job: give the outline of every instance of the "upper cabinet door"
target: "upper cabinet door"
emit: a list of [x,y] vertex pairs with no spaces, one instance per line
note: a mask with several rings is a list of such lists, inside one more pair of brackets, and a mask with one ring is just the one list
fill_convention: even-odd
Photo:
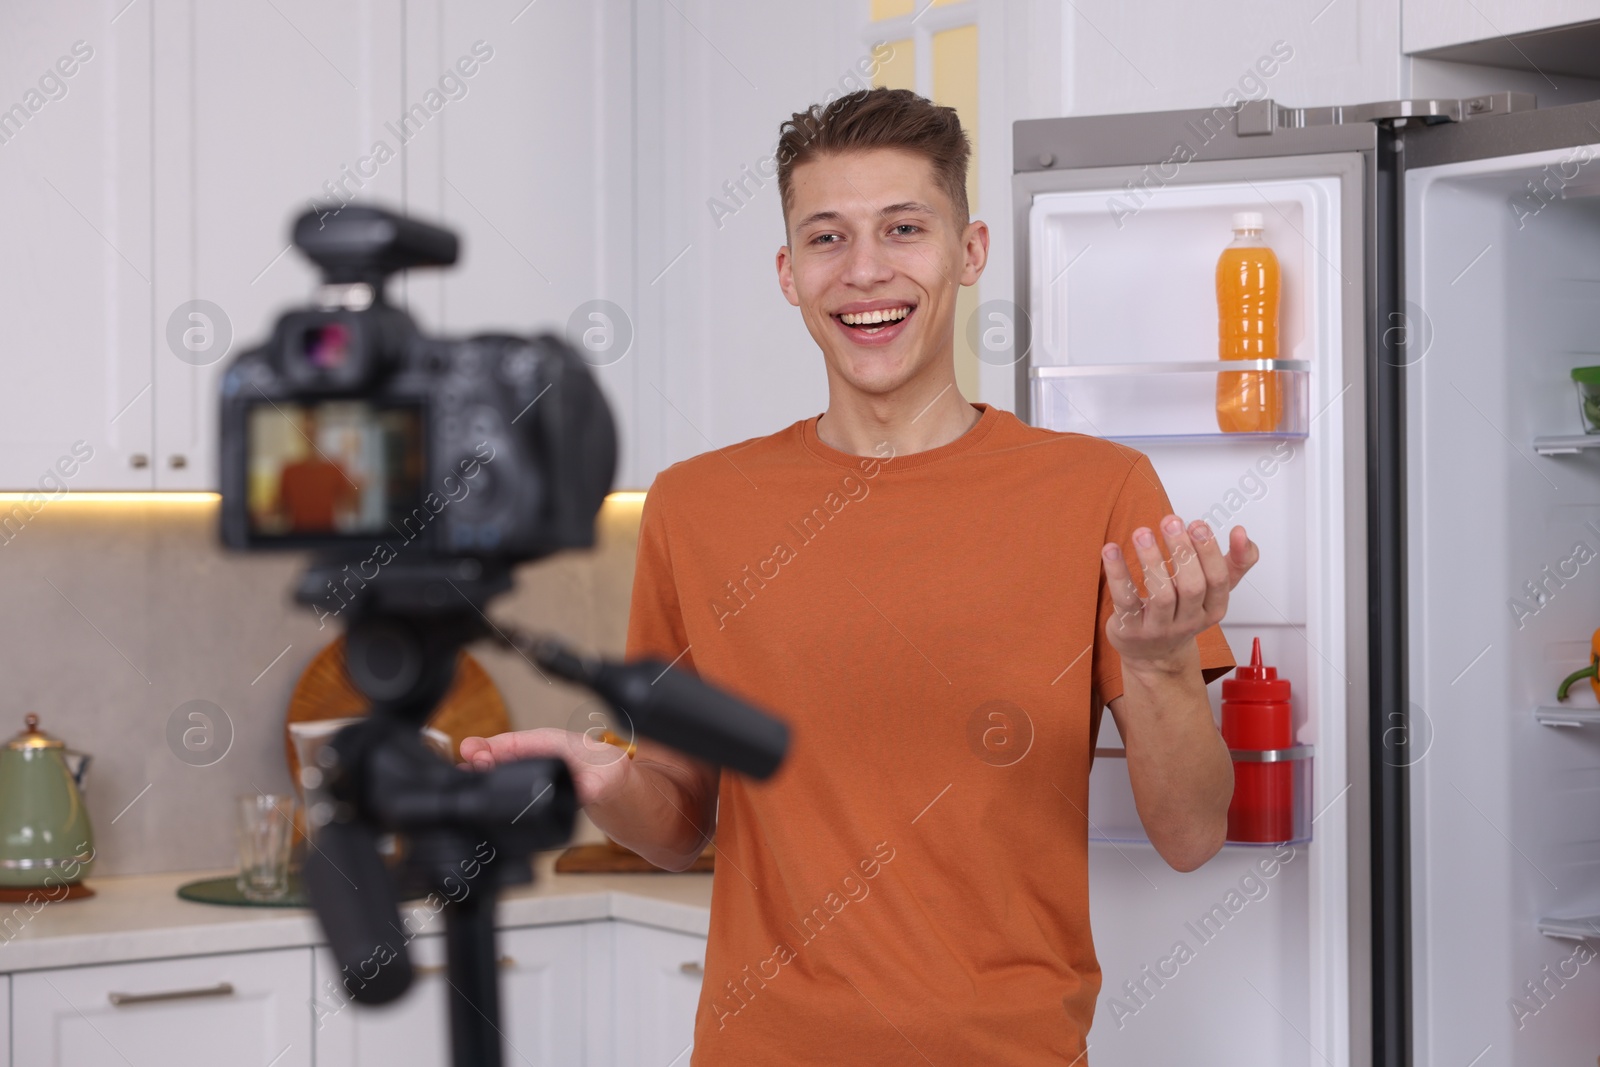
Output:
[[289,241],[292,220],[311,208],[330,215],[351,198],[400,206],[403,186],[399,140],[386,124],[397,120],[401,98],[402,11],[397,4],[329,4],[308,0],[278,0],[263,4],[206,4],[179,1],[155,5],[153,88],[155,256],[154,317],[154,470],[157,489],[216,489],[217,375],[228,355],[262,342],[283,310],[308,303],[319,277]]
[[384,135],[404,142],[408,212],[451,228],[461,237],[460,258],[455,267],[414,271],[394,287],[424,330],[457,336],[497,330],[524,335],[552,331],[567,336],[584,355],[613,409],[621,444],[618,487],[631,487],[638,357],[632,277],[633,100],[631,3],[621,0],[579,4],[450,0],[411,0],[406,6],[405,88]]
[[112,3],[9,5],[0,37],[0,67],[10,75],[0,107],[0,245],[0,466],[0,490],[150,489],[152,260],[150,95],[151,5]]

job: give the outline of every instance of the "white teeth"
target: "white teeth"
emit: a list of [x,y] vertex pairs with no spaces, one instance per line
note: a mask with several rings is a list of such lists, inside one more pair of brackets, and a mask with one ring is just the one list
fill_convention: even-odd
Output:
[[909,315],[912,309],[909,305],[896,308],[872,311],[861,313],[844,314],[840,316],[841,320],[848,325],[862,325],[898,321]]

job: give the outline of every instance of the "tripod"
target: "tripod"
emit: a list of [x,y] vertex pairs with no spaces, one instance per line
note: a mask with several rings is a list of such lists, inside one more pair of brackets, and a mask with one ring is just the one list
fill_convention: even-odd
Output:
[[[531,637],[489,621],[483,608],[512,585],[508,566],[463,559],[396,563],[365,586],[348,606],[346,657],[350,679],[371,702],[371,715],[337,733],[317,755],[330,806],[312,821],[312,844],[303,873],[307,889],[351,997],[364,1004],[383,1004],[403,995],[414,978],[398,901],[429,891],[444,897],[452,1061],[458,1067],[502,1067],[502,1055],[494,922],[495,901],[500,887],[532,882],[532,854],[568,842],[579,805],[569,770],[561,759],[532,759],[503,764],[486,773],[463,771],[429,751],[419,734],[453,681],[458,653],[471,641],[492,636],[546,670],[591,689],[638,732],[702,759],[762,779],[776,771],[788,747],[785,724],[658,660],[617,663],[578,655],[554,639]],[[330,581],[344,577],[340,562],[314,563],[296,589],[297,601],[317,602]],[[390,832],[404,840],[404,858],[393,872],[380,857],[378,838]]]

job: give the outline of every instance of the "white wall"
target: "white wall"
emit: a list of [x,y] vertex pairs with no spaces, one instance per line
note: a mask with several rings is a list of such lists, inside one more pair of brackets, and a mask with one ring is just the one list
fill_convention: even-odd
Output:
[[[1398,95],[1401,82],[1400,39],[1400,0],[1317,0],[1289,5],[1279,0],[1153,4],[1097,0],[1074,0],[1065,17],[1063,48],[1068,60],[1061,114],[1098,114],[1217,106],[1228,100],[1229,91],[1254,98],[1269,96],[1289,106],[1307,106],[1389,98]],[[1291,47],[1294,55],[1257,89],[1256,62],[1280,39]]]
[[[855,66],[871,52],[860,42],[866,10],[865,0],[843,0],[809,6],[807,19],[795,19],[786,5],[725,0],[640,0],[636,33],[639,112],[635,140],[638,168],[635,322],[639,415],[635,429],[641,454],[658,466],[779,429],[822,411],[828,402],[822,358],[798,315],[777,289],[774,256],[784,237],[775,178],[759,183],[750,176],[772,159],[781,120],[834,92],[870,83]],[[1062,8],[1044,0],[1002,4],[986,0],[980,10],[980,196],[974,215],[989,222],[993,233],[990,265],[980,285],[980,299],[1008,299],[1012,296],[1010,225],[1010,125],[1015,119],[1059,114]],[[980,399],[1011,407],[1011,368],[981,367]],[[712,212],[713,198],[737,210]],[[736,199],[724,186],[743,182]]]

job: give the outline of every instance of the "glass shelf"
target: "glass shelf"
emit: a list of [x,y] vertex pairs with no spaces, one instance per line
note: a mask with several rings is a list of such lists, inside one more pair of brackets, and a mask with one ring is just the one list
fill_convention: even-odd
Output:
[[[1058,431],[1081,433],[1121,441],[1206,442],[1210,441],[1303,439],[1308,435],[1309,360],[1277,360],[1220,361],[1036,366],[1030,369],[1035,425]],[[1281,413],[1276,429],[1265,432],[1222,432],[1217,423],[1216,394],[1219,374],[1268,373],[1280,399]]]
[[1534,709],[1534,716],[1540,724],[1553,727],[1578,727],[1594,725],[1600,725],[1600,708],[1594,707],[1542,706]]
[[1578,941],[1593,940],[1600,940],[1600,916],[1590,916],[1571,918],[1543,917],[1538,920],[1537,927],[1539,932],[1553,938]]

